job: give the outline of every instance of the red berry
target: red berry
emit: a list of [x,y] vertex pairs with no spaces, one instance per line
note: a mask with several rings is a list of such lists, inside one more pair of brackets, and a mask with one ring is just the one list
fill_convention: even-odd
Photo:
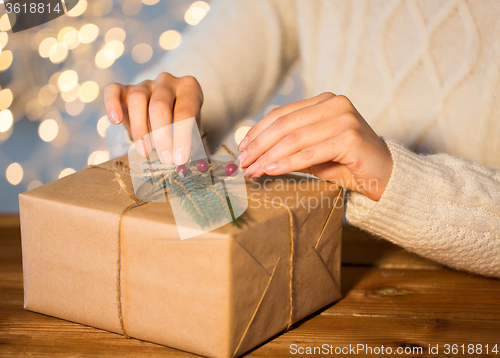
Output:
[[225,171],[228,176],[230,176],[234,174],[238,171],[238,166],[232,162],[225,167]]
[[208,163],[204,160],[199,160],[197,163],[197,168],[199,172],[204,173],[208,171],[209,167]]
[[188,168],[184,165],[180,165],[178,166],[177,167],[176,171],[179,175],[179,173],[182,173],[182,176],[186,176],[188,173]]

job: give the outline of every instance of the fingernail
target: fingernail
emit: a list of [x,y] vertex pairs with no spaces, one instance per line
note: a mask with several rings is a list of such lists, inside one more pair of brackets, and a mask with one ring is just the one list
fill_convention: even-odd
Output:
[[273,164],[270,164],[264,167],[263,170],[266,173],[268,173],[276,170],[277,168],[278,167],[276,163],[271,163]]
[[186,161],[186,157],[185,152],[182,148],[178,148],[175,152],[175,157],[174,161],[176,165],[184,164]]
[[136,140],[135,145],[136,150],[141,156],[145,157],[147,155],[146,152],[147,151],[144,140],[142,139],[141,139],[137,141]]
[[152,144],[151,146],[150,138],[146,138],[148,139],[144,139],[145,146],[146,152],[147,155],[151,153],[152,149]]
[[246,145],[247,145],[249,140],[248,141],[248,137],[244,137],[242,141],[240,143],[238,147],[238,150],[241,151],[245,149]]
[[256,162],[249,167],[247,169],[244,173],[245,176],[250,177],[258,170],[259,166],[260,165]]
[[119,124],[118,116],[118,112],[116,110],[112,110],[111,113],[111,121],[115,124]]
[[247,155],[246,151],[243,151],[237,158],[235,162],[235,164],[239,166],[242,162],[243,163],[247,156]]
[[160,154],[160,160],[161,160],[163,164],[172,164],[172,155],[171,151],[167,150],[163,150]]

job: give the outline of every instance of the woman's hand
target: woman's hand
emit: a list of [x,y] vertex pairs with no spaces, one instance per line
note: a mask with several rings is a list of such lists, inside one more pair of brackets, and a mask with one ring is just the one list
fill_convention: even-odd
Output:
[[323,179],[332,181],[345,188],[359,192],[373,200],[378,201],[383,193],[391,175],[393,165],[391,155],[385,143],[380,139],[354,107],[346,96],[337,96],[331,93],[324,93],[310,99],[292,103],[273,110],[254,126],[240,143],[239,150],[243,151],[238,158],[242,166],[247,168],[245,175],[254,178],[265,174],[278,175],[296,171],[304,171]]
[[136,150],[145,157],[152,149],[152,143],[143,139],[151,130],[153,141],[161,161],[165,164],[183,164],[189,159],[192,131],[195,121],[186,121],[189,125],[176,126],[174,132],[168,125],[192,118],[199,120],[201,107],[203,103],[203,95],[200,85],[194,77],[189,76],[177,78],[168,73],[163,72],[153,81],[147,80],[135,85],[124,85],[116,83],[110,83],[105,87],[104,96],[106,112],[112,123],[117,124],[123,123],[136,145]]

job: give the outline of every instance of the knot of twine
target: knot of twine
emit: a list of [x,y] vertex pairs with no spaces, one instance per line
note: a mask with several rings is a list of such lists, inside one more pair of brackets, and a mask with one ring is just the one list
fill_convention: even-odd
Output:
[[[122,228],[123,218],[125,214],[133,209],[151,202],[139,199],[134,193],[130,191],[122,177],[122,174],[131,175],[130,173],[151,179],[157,179],[161,178],[161,183],[168,179],[178,180],[174,174],[171,166],[160,166],[154,167],[152,171],[143,173],[134,172],[128,165],[121,161],[114,160],[112,169],[104,168],[100,166],[90,166],[87,168],[93,168],[102,169],[114,172],[116,181],[118,182],[121,188],[134,202],[121,211],[118,220],[116,285],[118,316],[123,337],[130,338],[125,328],[121,298],[121,254]],[[289,242],[290,246],[289,255],[289,292],[288,296],[289,306],[288,322],[285,330],[289,330],[293,323],[293,286],[294,264],[294,257],[295,249],[294,244],[295,234],[293,213],[290,207],[283,203],[265,199],[255,198],[247,195],[246,199],[274,205],[278,205],[285,210],[288,216],[289,232]],[[146,195],[147,200],[156,198],[160,195],[167,195],[165,186],[159,188],[153,189]],[[209,172],[195,175],[211,176],[220,169],[220,165],[209,163]],[[336,205],[335,203],[331,210],[320,234],[321,236],[331,216]],[[224,177],[223,180],[234,180],[242,175],[237,175]],[[234,154],[227,146],[223,145],[224,149],[231,155],[236,158]],[[124,171],[129,170],[129,174]],[[188,175],[184,178],[192,177]]]

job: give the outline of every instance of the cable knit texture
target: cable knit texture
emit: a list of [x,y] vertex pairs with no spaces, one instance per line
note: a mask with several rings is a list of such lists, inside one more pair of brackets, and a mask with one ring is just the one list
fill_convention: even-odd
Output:
[[193,75],[199,80],[205,95],[202,119],[214,149],[235,121],[254,112],[263,106],[295,63],[300,62],[305,98],[327,91],[347,95],[375,131],[386,139],[394,161],[393,175],[380,201],[375,203],[360,194],[352,193],[346,211],[348,222],[384,237],[412,251],[452,267],[492,276],[500,275],[500,86],[500,0],[294,0],[213,0],[208,17],[186,34],[180,47],[170,53],[161,61],[136,77],[136,81],[155,78],[162,70],[178,75]]
[[499,258],[500,254],[500,171],[482,165],[470,160],[457,158],[446,154],[426,155],[418,155],[390,140],[386,140],[394,162],[391,178],[380,200],[375,202],[358,193],[350,192],[346,213],[347,220],[361,228],[384,237],[410,250],[454,268],[468,270],[491,276],[500,276]]

